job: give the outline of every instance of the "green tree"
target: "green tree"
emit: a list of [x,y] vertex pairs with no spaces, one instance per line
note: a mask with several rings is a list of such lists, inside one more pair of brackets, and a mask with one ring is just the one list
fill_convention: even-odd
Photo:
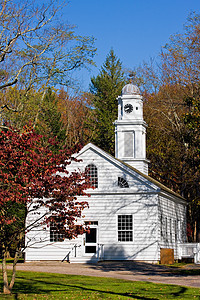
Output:
[[62,122],[66,130],[66,138],[68,147],[72,147],[77,144],[84,145],[90,141],[94,134],[94,130],[90,127],[87,126],[88,121],[89,119],[91,123],[92,118],[94,118],[93,113],[91,109],[91,100],[93,95],[89,92],[79,93],[73,96],[69,95],[65,90],[61,89],[58,95],[58,106],[61,113]]
[[58,98],[57,93],[53,92],[51,88],[49,88],[44,98],[40,112],[39,117],[38,123],[36,128],[38,132],[39,133],[43,135],[48,140],[49,138],[53,138],[57,140],[58,144],[57,145],[58,148],[63,148],[61,147],[65,144],[66,134],[66,130],[63,123],[61,119],[61,113],[58,108]]
[[1,123],[2,125],[6,122],[8,126],[10,126],[20,130],[25,125],[29,122],[33,124],[34,124],[35,117],[40,107],[41,92],[36,91],[33,89],[27,94],[25,90],[24,89],[20,89],[16,84],[15,86],[7,88],[6,90],[2,91],[0,91],[0,98],[2,103],[9,103],[9,105],[8,109],[5,109],[5,107],[1,113],[1,118],[2,116]]
[[114,144],[115,139],[114,134],[114,127],[113,123],[117,118],[117,104],[116,97],[120,95],[123,87],[126,81],[124,73],[122,69],[122,64],[115,54],[112,49],[107,56],[105,62],[101,68],[99,75],[91,78],[91,85],[90,90],[93,95],[92,104],[94,108],[93,112],[95,117],[95,123],[91,124],[95,131],[95,135],[92,141],[98,146],[110,153],[114,154]]

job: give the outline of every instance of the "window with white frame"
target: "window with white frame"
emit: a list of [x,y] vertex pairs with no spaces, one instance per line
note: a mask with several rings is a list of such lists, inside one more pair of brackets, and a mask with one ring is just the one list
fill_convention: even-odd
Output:
[[163,217],[161,213],[160,218],[160,233],[162,239],[163,237]]
[[169,221],[170,231],[170,241],[172,244],[172,221],[171,217]]
[[64,240],[64,234],[65,228],[64,230],[64,225],[58,222],[51,222],[50,225],[50,242],[60,242]]
[[165,240],[167,243],[168,239],[168,226],[167,217],[165,217]]
[[129,242],[133,241],[133,216],[131,215],[118,215],[118,241],[121,242]]
[[91,187],[96,188],[98,188],[98,174],[97,167],[93,164],[89,164],[85,169],[86,176],[90,177],[89,178],[89,182],[90,180]]
[[177,231],[178,232],[177,224],[177,220],[174,220],[174,238],[176,243],[178,239]]
[[177,222],[178,224],[177,228],[178,226],[178,230],[177,234],[178,238],[178,242],[181,242],[181,222],[178,218]]

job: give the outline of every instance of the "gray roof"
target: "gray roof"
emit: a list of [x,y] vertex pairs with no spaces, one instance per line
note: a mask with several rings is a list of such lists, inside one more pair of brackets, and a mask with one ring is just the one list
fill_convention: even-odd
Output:
[[169,188],[164,185],[155,179],[151,177],[148,175],[146,175],[135,168],[124,162],[123,161],[116,158],[115,159],[119,161],[126,166],[139,174],[151,182],[156,185],[161,189],[181,199],[185,201],[186,201],[186,199],[177,193],[173,191]]

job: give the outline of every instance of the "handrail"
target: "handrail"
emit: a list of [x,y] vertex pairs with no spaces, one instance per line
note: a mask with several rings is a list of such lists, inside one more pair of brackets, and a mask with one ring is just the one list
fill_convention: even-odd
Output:
[[74,256],[75,258],[77,253],[76,252],[77,247],[81,247],[82,246],[75,243],[74,245],[74,243],[69,245],[73,245],[73,246],[70,250],[62,260],[61,262],[64,262],[65,261],[68,256],[69,258],[70,253],[74,250],[73,249],[75,250],[75,255]]
[[98,261],[101,260],[103,260],[104,256],[104,244],[99,244],[98,242],[97,246],[98,244],[97,257]]

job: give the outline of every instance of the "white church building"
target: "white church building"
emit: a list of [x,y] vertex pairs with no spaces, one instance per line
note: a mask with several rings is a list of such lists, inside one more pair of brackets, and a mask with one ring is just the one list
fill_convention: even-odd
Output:
[[[26,248],[25,261],[46,260],[67,260],[71,262],[97,262],[101,260],[136,260],[152,262],[159,262],[162,248],[174,249],[174,259],[178,258],[178,245],[186,241],[186,200],[155,180],[148,175],[148,161],[146,157],[146,131],[147,125],[143,119],[143,100],[138,88],[131,84],[126,84],[122,90],[122,94],[118,98],[118,118],[115,122],[115,158],[93,144],[89,143],[76,155],[80,162],[73,162],[70,166],[70,171],[77,169],[89,171],[90,179],[95,188],[87,191],[92,196],[86,198],[90,208],[83,210],[84,218],[80,221],[90,225],[90,233],[86,233],[73,240],[60,241],[52,227],[44,232],[42,227],[35,232],[29,232],[26,237],[26,241],[32,238],[41,239],[40,248]],[[41,237],[44,233],[48,237],[48,242],[43,243]]]

